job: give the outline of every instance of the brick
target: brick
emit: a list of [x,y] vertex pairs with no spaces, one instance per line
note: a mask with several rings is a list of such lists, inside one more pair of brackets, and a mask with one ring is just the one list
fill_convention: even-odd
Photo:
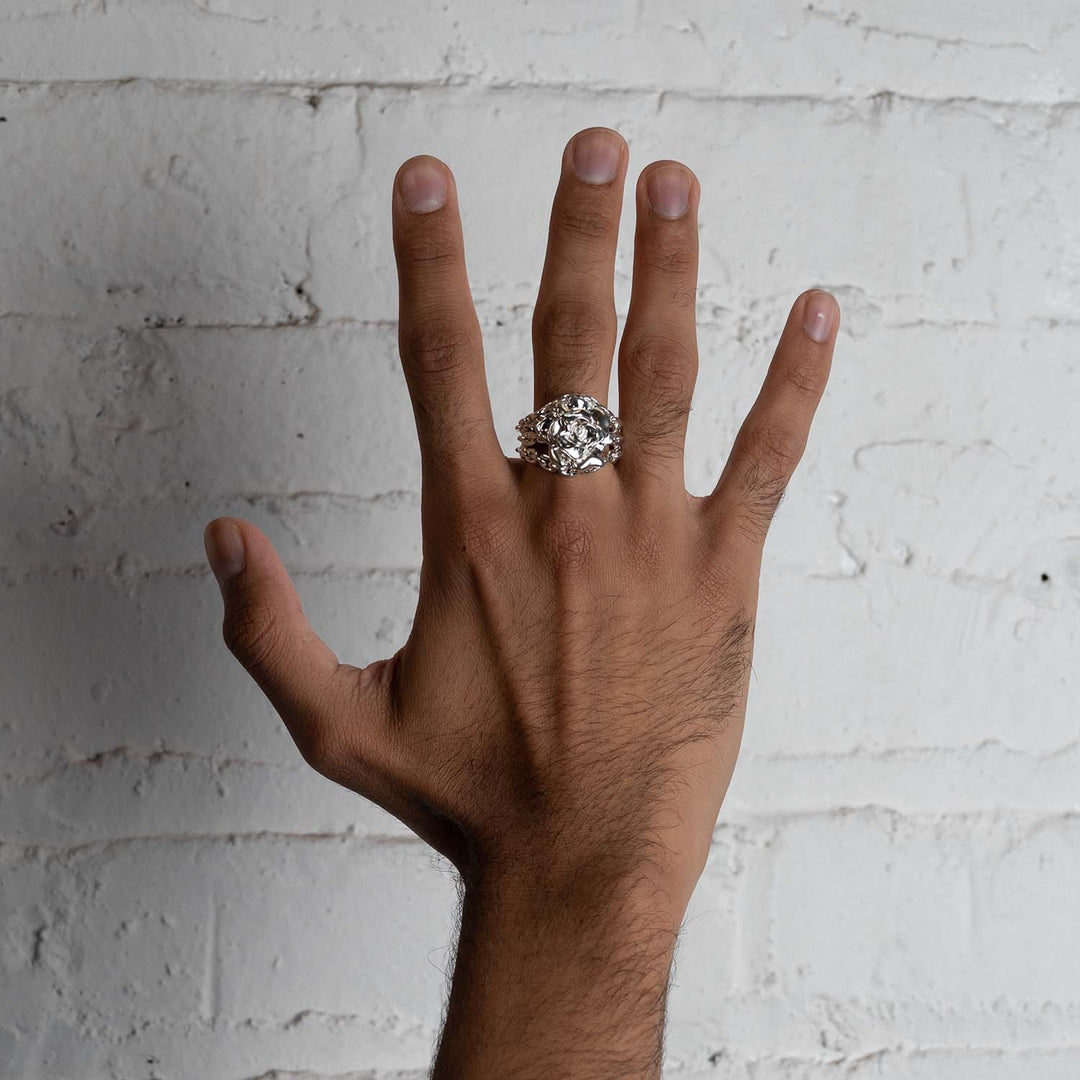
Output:
[[202,87],[178,92],[135,83],[116,86],[0,85],[4,153],[0,163],[0,211],[7,222],[0,265],[0,313],[30,313],[65,318],[82,316],[95,325],[272,324],[301,322],[314,316],[305,285],[311,270],[307,236],[321,199],[334,202],[327,176],[344,172],[354,141],[354,95],[350,90],[327,96],[325,108],[312,109],[302,92],[228,93]]
[[628,85],[743,95],[867,95],[883,90],[940,98],[978,96],[1011,100],[1075,100],[1080,86],[1072,60],[1078,40],[1068,0],[1041,3],[1036,18],[1029,6],[991,3],[977,7],[883,0],[853,5],[778,0],[755,6],[694,0],[674,8],[658,0],[633,5],[608,1],[584,8],[570,1],[506,7],[495,21],[477,5],[447,9],[418,0],[394,6],[333,0],[315,6],[251,0],[213,0],[188,6],[163,0],[86,0],[69,4],[17,0],[0,17],[7,47],[0,56],[0,77],[11,79],[109,79],[136,76],[163,79],[417,83],[474,82],[482,86],[520,83],[575,84],[616,92]]

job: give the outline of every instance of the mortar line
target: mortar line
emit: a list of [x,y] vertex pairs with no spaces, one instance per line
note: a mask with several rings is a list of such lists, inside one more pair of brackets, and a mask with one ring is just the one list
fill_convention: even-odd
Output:
[[1030,111],[1071,110],[1080,107],[1080,98],[1030,99],[991,98],[977,94],[927,95],[885,88],[858,93],[724,92],[701,88],[669,88],[651,85],[496,79],[483,81],[467,76],[425,80],[276,79],[270,80],[225,80],[135,75],[80,79],[0,79],[0,89],[116,89],[137,85],[169,91],[261,93],[328,92],[339,89],[367,91],[438,92],[473,91],[579,94],[583,96],[679,99],[710,104],[785,105],[859,105],[898,102],[935,108],[976,106]]

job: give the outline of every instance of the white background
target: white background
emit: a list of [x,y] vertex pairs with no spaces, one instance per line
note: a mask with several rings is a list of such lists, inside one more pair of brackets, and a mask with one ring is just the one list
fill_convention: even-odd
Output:
[[[32,1080],[422,1077],[438,1027],[454,905],[453,879],[394,821],[306,770],[274,716],[219,641],[219,595],[202,562],[201,527],[217,513],[243,514],[267,529],[295,576],[313,622],[347,660],[391,654],[408,632],[419,562],[417,450],[397,355],[388,189],[397,164],[417,151],[441,155],[456,172],[500,435],[530,406],[528,331],[561,147],[577,128],[606,123],[629,138],[633,173],[656,156],[684,159],[701,177],[701,372],[688,445],[688,484],[699,493],[712,485],[793,297],[810,284],[832,288],[844,309],[834,374],[807,453],[769,542],[745,747],[683,939],[670,1011],[667,1075],[692,1080],[1063,1080],[1080,1074],[1080,741],[1076,701],[1080,609],[1080,191],[1080,12],[1075,2],[993,0],[513,3],[327,0],[3,0],[0,4],[0,1030],[0,1076]],[[629,244],[617,263],[620,312],[628,296]]]

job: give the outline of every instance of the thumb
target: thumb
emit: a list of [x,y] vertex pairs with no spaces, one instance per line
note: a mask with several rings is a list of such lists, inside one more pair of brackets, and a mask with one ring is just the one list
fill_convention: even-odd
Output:
[[258,528],[237,518],[219,518],[209,523],[203,536],[206,556],[218,582],[224,602],[223,637],[228,648],[255,680],[282,718],[305,757],[320,756],[314,748],[322,741],[319,733],[327,727],[325,720],[339,694],[341,666],[332,650],[317,636],[305,617],[298,594],[270,541]]
[[402,785],[402,747],[388,737],[387,721],[391,715],[395,660],[379,661],[363,669],[340,664],[332,650],[317,636],[305,617],[298,595],[270,541],[258,528],[237,518],[218,518],[206,527],[204,538],[207,558],[218,582],[224,602],[223,636],[229,649],[253,677],[281,717],[305,759],[321,774],[374,800],[449,857],[463,858],[460,834],[445,817],[434,813],[412,796],[408,783]]

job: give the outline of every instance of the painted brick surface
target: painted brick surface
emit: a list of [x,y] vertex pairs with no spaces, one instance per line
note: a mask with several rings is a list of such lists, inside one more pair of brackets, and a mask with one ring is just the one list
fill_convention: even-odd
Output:
[[[530,397],[529,326],[559,150],[577,127],[610,123],[629,138],[635,171],[656,156],[683,158],[701,177],[700,379],[688,439],[687,485],[707,492],[759,382],[788,303],[807,284],[834,289],[845,313],[835,372],[808,451],[768,543],[749,720],[742,757],[682,939],[672,996],[666,1075],[691,1080],[1070,1080],[1080,1073],[1080,943],[1071,909],[1080,884],[1080,439],[1080,201],[1080,23],[1074,2],[846,3],[468,3],[251,0],[7,0],[0,11],[0,1074],[4,1080],[420,1080],[439,1024],[456,895],[452,876],[392,818],[311,773],[219,638],[219,599],[202,561],[201,526],[218,513],[242,513],[268,530],[291,569],[313,622],[340,654],[358,663],[393,652],[409,631],[420,560],[418,460],[398,358],[388,183],[405,156],[432,151],[456,169],[498,428],[508,450]],[[617,279],[618,310],[626,313],[633,221],[625,221]]]

